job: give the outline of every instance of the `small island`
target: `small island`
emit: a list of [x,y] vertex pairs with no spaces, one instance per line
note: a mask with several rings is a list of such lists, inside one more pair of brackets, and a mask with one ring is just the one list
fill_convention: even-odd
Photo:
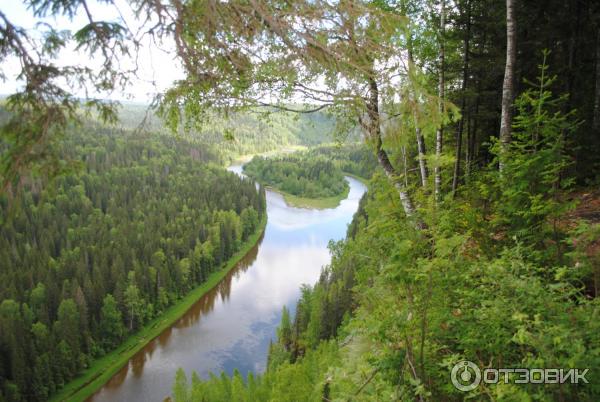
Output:
[[256,155],[251,161],[244,166],[244,173],[265,185],[281,193],[288,205],[296,207],[318,208],[320,209],[333,208],[339,205],[340,201],[347,197],[350,189],[342,171],[339,167],[326,157],[302,152],[287,155],[267,158]]

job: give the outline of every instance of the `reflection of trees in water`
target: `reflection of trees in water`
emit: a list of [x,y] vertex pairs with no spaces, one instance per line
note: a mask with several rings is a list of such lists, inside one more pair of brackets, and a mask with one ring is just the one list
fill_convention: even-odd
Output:
[[137,353],[131,360],[130,362],[132,370],[133,376],[139,378],[143,373],[143,371],[146,360],[147,362],[147,357],[146,353]]
[[[103,389],[105,388],[112,389],[117,389],[124,381],[127,376],[129,369],[129,365],[133,363],[130,361],[109,380],[103,388],[101,388],[99,392]],[[93,395],[91,399],[92,401],[93,399]]]
[[171,326],[166,329],[153,341],[148,344],[144,349],[148,349],[148,355],[151,356],[156,348],[156,343],[158,340],[158,344],[163,348],[167,345],[172,333],[172,326]]
[[215,302],[220,295],[222,301],[228,300],[230,296],[233,279],[235,279],[247,271],[257,258],[258,250],[264,238],[264,231],[257,243],[220,282],[197,301],[174,325],[167,328],[155,339],[147,344],[144,348],[134,355],[125,366],[114,375],[99,392],[104,388],[111,389],[116,389],[120,387],[126,379],[131,366],[132,374],[136,377],[140,377],[143,373],[144,366],[146,361],[151,358],[155,350],[166,347],[171,339],[173,331],[173,327],[180,329],[190,327],[197,324],[201,316],[210,313],[214,308]]

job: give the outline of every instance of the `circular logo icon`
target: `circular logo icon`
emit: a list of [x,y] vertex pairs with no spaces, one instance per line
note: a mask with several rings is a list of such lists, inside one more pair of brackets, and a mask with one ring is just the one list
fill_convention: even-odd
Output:
[[452,383],[458,390],[465,391],[470,391],[476,388],[481,383],[481,372],[477,365],[471,361],[463,360],[454,365],[451,372],[451,377]]

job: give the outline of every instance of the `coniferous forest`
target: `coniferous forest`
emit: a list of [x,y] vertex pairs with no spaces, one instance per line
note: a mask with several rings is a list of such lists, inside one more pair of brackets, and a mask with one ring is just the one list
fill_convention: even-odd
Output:
[[97,358],[110,351],[147,322],[157,316],[220,268],[258,228],[265,211],[264,190],[257,191],[254,182],[237,176],[209,163],[214,156],[204,151],[202,146],[163,136],[133,135],[124,131],[87,127],[85,131],[69,133],[63,144],[64,159],[82,160],[83,166],[74,173],[62,176],[43,189],[37,182],[29,184],[30,190],[18,198],[2,198],[0,292],[0,326],[2,394],[7,400],[45,400]]
[[[263,226],[269,193],[254,182],[224,171],[221,164],[240,155],[276,151],[288,145],[337,144],[268,159],[257,157],[246,166],[247,174],[296,196],[325,197],[346,192],[344,173],[369,182],[342,240],[328,242],[330,258],[315,283],[304,284],[291,308],[282,304],[263,370],[216,372],[206,376],[173,369],[173,401],[599,401],[600,393],[600,2],[593,0],[393,0],[204,1],[182,0],[22,0],[25,14],[37,24],[27,28],[16,7],[0,5],[0,78],[17,84],[2,102],[0,143],[0,401],[46,400],[106,354],[218,270]],[[181,74],[151,99],[152,110],[161,120],[147,133],[111,129],[121,117],[114,96],[141,83],[139,63],[130,61],[150,48],[165,52]],[[284,235],[298,228],[284,221],[279,247],[294,248]],[[297,226],[308,225],[327,211],[308,211]],[[283,261],[273,270],[311,263],[301,252],[301,261]],[[272,270],[274,293],[286,287]],[[577,369],[579,375],[567,377],[555,373]],[[56,18],[71,28],[59,30]]]

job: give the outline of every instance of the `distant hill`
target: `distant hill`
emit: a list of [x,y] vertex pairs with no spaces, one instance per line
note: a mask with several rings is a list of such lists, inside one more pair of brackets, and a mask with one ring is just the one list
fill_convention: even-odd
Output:
[[[247,112],[234,115],[228,120],[218,120],[209,124],[202,132],[192,131],[181,135],[198,141],[215,145],[225,159],[232,159],[241,155],[264,152],[290,145],[302,145],[309,146],[332,142],[335,125],[335,119],[323,112],[318,112],[306,114],[298,114],[290,112],[276,112],[265,118],[257,113]],[[120,124],[123,128],[132,130],[137,129],[152,132],[169,132],[162,121],[147,105],[131,103],[123,103],[119,114]]]

